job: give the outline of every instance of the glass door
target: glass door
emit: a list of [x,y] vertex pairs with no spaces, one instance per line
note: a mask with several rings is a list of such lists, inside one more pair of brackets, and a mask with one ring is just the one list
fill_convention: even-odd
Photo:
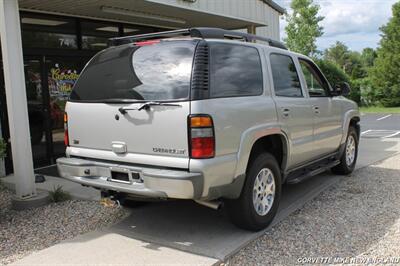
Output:
[[49,57],[45,59],[45,65],[47,76],[47,82],[49,99],[50,127],[51,135],[50,133],[51,143],[51,160],[53,164],[56,158],[61,157],[65,155],[64,135],[63,118],[66,101],[67,101],[74,85],[84,65],[88,59],[81,58]]
[[48,115],[48,110],[46,102],[46,89],[43,83],[42,75],[43,73],[43,62],[41,57],[29,57],[24,60],[25,79],[28,110],[29,124],[30,128],[32,149],[34,165],[35,168],[50,164],[48,140],[48,133],[47,125]]

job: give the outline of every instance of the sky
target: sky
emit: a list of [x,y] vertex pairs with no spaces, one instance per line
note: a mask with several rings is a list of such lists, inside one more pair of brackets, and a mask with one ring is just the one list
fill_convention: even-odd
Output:
[[[324,28],[324,35],[317,40],[317,45],[319,50],[323,50],[333,45],[336,41],[340,41],[346,44],[352,51],[362,51],[362,49],[367,47],[376,48],[379,42],[381,33],[379,29],[382,25],[386,24],[391,16],[391,7],[397,0],[314,0],[314,2],[320,5],[320,15],[326,18],[320,23]],[[290,11],[290,4],[291,0],[274,0],[287,10]],[[281,38],[286,37],[285,29],[287,22],[283,18],[280,22],[281,30]]]

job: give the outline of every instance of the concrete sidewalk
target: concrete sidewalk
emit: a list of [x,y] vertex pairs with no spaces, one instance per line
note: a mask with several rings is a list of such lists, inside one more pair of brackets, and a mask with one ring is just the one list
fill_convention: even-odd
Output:
[[173,249],[142,241],[127,237],[107,231],[97,231],[82,235],[70,241],[66,241],[28,256],[10,265],[22,265],[26,266],[37,265],[115,265],[166,265],[170,264],[189,265],[212,265],[217,264],[218,260]]

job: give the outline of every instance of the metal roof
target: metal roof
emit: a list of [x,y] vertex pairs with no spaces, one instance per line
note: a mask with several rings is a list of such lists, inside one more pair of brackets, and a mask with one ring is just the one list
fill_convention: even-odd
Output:
[[282,14],[282,15],[286,13],[286,10],[278,4],[272,0],[261,0],[270,6],[281,14]]
[[171,29],[175,29],[189,27],[219,27],[229,29],[245,28],[250,25],[258,26],[266,26],[265,21],[254,21],[250,19],[235,17],[228,15],[212,13],[202,10],[189,9],[183,6],[175,6],[143,0],[128,1],[124,0],[53,0],[49,1],[37,0],[18,0],[21,11],[27,11],[51,14],[72,16],[136,24],[141,25],[147,25]]

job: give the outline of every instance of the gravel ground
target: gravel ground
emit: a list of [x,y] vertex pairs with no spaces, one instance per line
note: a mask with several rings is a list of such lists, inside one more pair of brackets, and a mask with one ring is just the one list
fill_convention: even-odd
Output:
[[0,189],[0,265],[4,265],[17,260],[31,253],[53,245],[63,240],[72,238],[79,234],[106,227],[118,221],[127,215],[127,211],[122,208],[114,207],[105,207],[94,201],[85,201],[71,200],[60,203],[53,203],[43,207],[22,211],[15,211],[10,209],[11,205],[11,192],[5,189]]
[[374,264],[395,264],[400,265],[400,154],[383,162],[357,171],[351,176],[345,177],[337,184],[321,194],[302,208],[274,227],[230,259],[226,264],[233,265],[277,265],[341,263],[362,264],[366,262]]

